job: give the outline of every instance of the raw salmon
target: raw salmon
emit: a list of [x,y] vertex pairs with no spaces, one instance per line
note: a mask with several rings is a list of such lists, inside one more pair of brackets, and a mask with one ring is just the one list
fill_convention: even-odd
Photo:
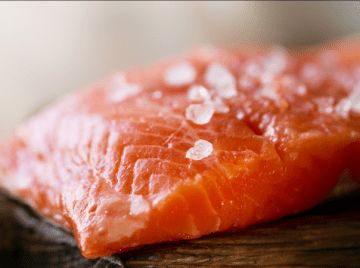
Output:
[[47,219],[73,232],[84,257],[91,258],[106,256],[146,244],[196,238],[211,233],[244,227],[257,223],[275,219],[310,208],[325,198],[337,183],[342,171],[349,167],[358,175],[356,159],[360,153],[360,43],[353,41],[328,45],[324,48],[288,52],[282,48],[260,48],[220,49],[209,47],[195,50],[187,54],[151,66],[116,74],[92,87],[70,95],[51,105],[19,127],[12,138],[0,146],[0,185],[5,191],[27,203]]

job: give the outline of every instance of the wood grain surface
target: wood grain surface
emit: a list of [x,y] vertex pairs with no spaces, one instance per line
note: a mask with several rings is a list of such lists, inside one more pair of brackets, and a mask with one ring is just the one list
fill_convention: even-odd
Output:
[[113,257],[94,260],[86,260],[80,254],[71,235],[47,223],[39,218],[27,207],[0,194],[0,267],[176,267],[205,266],[222,267],[227,266],[292,267],[360,267],[360,192],[358,191],[344,197],[331,200],[305,213],[290,217],[271,223],[258,225],[244,230],[228,233],[212,235],[197,240],[149,246]]

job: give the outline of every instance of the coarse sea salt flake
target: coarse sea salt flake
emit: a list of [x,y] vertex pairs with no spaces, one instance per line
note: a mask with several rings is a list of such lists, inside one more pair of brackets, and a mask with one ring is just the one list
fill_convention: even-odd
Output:
[[187,95],[189,100],[194,101],[205,101],[210,99],[210,95],[208,91],[204,86],[199,85],[195,85],[189,88],[188,95]]
[[239,121],[240,120],[244,119],[245,115],[244,112],[240,111],[238,113],[237,111],[236,117]]
[[225,104],[223,100],[221,98],[217,97],[215,97],[215,99],[210,102],[213,104],[215,112],[216,113],[224,114],[229,112],[230,110],[229,106]]
[[204,103],[202,104],[191,104],[186,108],[185,115],[187,120],[191,121],[196,124],[201,125],[203,125],[209,123],[215,111],[214,107],[212,103]]
[[308,63],[306,64],[305,64],[301,71],[300,76],[304,79],[306,83],[311,85],[314,86],[318,86],[324,79],[324,72],[320,70],[320,69],[316,64],[312,63]]
[[195,68],[190,63],[186,62],[181,62],[176,64],[169,67],[165,73],[164,78],[165,81],[168,85],[173,86],[180,86],[187,85],[191,83],[195,80],[196,74]]
[[276,47],[278,48],[273,48],[273,49],[265,60],[265,69],[273,74],[278,74],[282,72],[283,72],[286,67],[287,63],[287,53],[285,49],[281,47]]
[[298,95],[303,96],[307,93],[307,89],[305,85],[303,84],[297,79],[294,76],[290,75],[286,75],[282,77],[281,81],[281,85],[288,91],[293,91]]
[[335,110],[337,114],[341,116],[342,118],[346,118],[348,116],[349,112],[351,109],[351,103],[347,98],[343,99],[335,106]]
[[130,210],[130,214],[133,215],[137,215],[148,212],[150,209],[149,203],[140,195],[132,195],[130,199],[131,203]]
[[224,65],[217,63],[213,63],[209,65],[205,74],[205,80],[217,93],[220,97],[225,98],[229,98],[233,97],[237,95],[236,82],[236,81],[234,77],[231,73]]
[[353,90],[353,91],[349,97],[348,98],[351,104],[351,110],[357,113],[360,113],[360,83],[358,83]]
[[209,142],[201,139],[196,141],[193,147],[189,149],[186,153],[186,158],[193,160],[201,160],[211,155],[213,151],[213,147],[212,143]]
[[314,101],[320,113],[329,114],[333,113],[334,107],[334,99],[330,97],[318,97],[320,98],[315,98]]
[[270,99],[277,100],[278,98],[279,97],[277,92],[276,89],[271,86],[263,86],[265,87],[261,88],[260,92],[259,92],[261,96],[262,96],[266,97]]
[[110,102],[121,102],[125,100],[130,97],[134,96],[140,93],[142,90],[141,86],[137,84],[127,82],[124,76],[122,75],[118,75],[112,80],[110,88],[111,92],[108,98]]

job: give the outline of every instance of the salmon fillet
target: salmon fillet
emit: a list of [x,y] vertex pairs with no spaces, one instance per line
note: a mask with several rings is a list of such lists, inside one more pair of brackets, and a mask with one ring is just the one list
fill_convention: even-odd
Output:
[[255,48],[221,49],[209,47],[194,50],[184,55],[146,67],[119,73],[89,88],[70,95],[51,105],[20,126],[12,137],[0,145],[0,185],[2,189],[31,206],[45,218],[73,233],[84,256],[90,258],[106,256],[146,244],[196,238],[211,233],[246,227],[252,224],[272,220],[310,208],[325,198],[336,185],[343,170],[349,167],[355,175],[360,173],[356,159],[360,154],[360,43],[343,41],[321,48],[288,52],[281,48]]

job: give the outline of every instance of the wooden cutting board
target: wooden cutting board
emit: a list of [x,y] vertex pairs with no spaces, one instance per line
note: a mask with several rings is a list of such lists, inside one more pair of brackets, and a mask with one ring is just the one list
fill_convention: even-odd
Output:
[[197,240],[151,246],[109,258],[104,258],[97,260],[85,260],[80,254],[71,235],[46,223],[39,218],[27,207],[0,194],[0,267],[167,267],[209,266],[218,267],[231,266],[294,267],[360,267],[360,190],[339,199],[329,201],[305,213],[280,220],[272,223],[259,225],[240,231],[229,233],[213,235]]

